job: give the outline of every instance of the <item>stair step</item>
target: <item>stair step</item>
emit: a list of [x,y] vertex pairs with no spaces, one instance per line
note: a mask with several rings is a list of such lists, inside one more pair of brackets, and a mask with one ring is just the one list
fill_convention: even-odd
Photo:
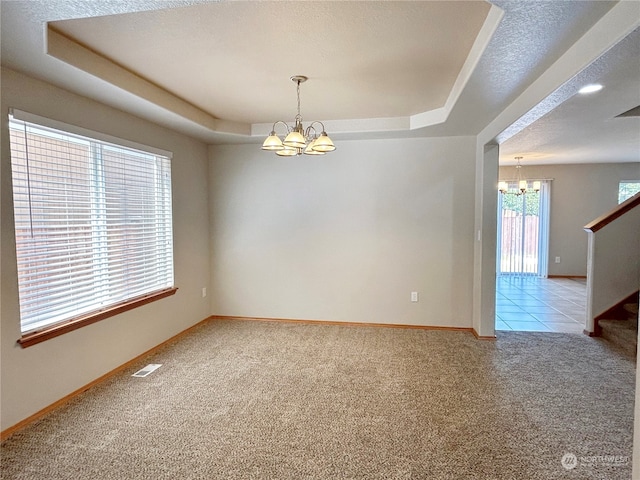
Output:
[[638,321],[637,317],[634,319],[627,319],[623,320],[617,319],[605,319],[599,320],[598,324],[601,330],[601,337],[616,345],[628,353],[635,356],[637,351],[638,329]]
[[628,315],[629,315],[631,319],[633,317],[637,318],[638,316],[639,311],[639,307],[638,303],[628,303],[623,306],[623,308]]

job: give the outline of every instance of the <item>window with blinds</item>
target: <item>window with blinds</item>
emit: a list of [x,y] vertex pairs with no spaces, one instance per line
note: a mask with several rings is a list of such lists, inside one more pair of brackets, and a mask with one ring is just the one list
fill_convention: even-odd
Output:
[[622,203],[629,198],[640,192],[640,180],[631,181],[627,180],[624,180],[619,182],[618,200],[618,204]]
[[173,287],[173,253],[170,154],[146,151],[20,119],[14,112],[9,121],[21,328],[23,334],[75,319]]

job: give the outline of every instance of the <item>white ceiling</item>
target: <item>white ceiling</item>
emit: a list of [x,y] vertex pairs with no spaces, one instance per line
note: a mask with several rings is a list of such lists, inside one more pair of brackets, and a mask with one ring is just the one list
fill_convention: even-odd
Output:
[[[617,117],[640,104],[640,29],[636,29],[575,77],[555,91],[549,98],[530,113],[535,118],[540,115],[538,119],[501,144],[500,151],[504,163],[515,164],[514,156],[521,156],[531,164],[633,162],[640,162],[640,117]],[[604,87],[600,92],[583,95],[575,92],[582,86],[596,83]]]
[[[115,2],[47,0],[1,0],[1,64],[211,143],[261,142],[275,120],[292,121],[296,111],[295,85],[288,78],[299,73],[311,78],[301,86],[301,112],[305,121],[322,120],[333,140],[367,138],[477,134],[616,4],[609,1],[410,1],[326,2],[142,0]],[[640,104],[640,42],[636,31],[558,92],[525,121],[506,135],[501,146],[501,162],[522,154],[529,163],[555,163],[619,161],[640,161],[640,126],[638,118],[612,119],[617,115]],[[597,81],[606,87],[590,97],[574,95],[578,84]]]
[[[354,119],[409,116],[443,106],[490,9],[487,2],[374,2],[364,8],[357,2],[221,2],[167,10],[160,10],[53,22],[51,27],[216,117],[249,124],[271,123],[278,118],[290,119],[296,108],[294,84],[289,82],[290,75],[303,74],[311,79],[302,87],[303,111],[319,119]],[[422,41],[428,30],[431,42]]]

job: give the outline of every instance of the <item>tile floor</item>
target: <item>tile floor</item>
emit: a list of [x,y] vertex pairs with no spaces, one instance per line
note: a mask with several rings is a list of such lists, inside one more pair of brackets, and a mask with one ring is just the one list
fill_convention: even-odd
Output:
[[541,332],[583,333],[586,311],[586,279],[553,278],[549,279],[527,276],[502,275],[498,277],[496,288],[496,330],[507,330]]

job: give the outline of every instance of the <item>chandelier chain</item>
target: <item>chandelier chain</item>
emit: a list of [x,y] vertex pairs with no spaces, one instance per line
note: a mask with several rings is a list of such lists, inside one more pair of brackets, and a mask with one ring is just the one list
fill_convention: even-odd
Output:
[[301,117],[300,110],[300,80],[299,80],[295,83],[297,83],[297,113],[298,117]]

